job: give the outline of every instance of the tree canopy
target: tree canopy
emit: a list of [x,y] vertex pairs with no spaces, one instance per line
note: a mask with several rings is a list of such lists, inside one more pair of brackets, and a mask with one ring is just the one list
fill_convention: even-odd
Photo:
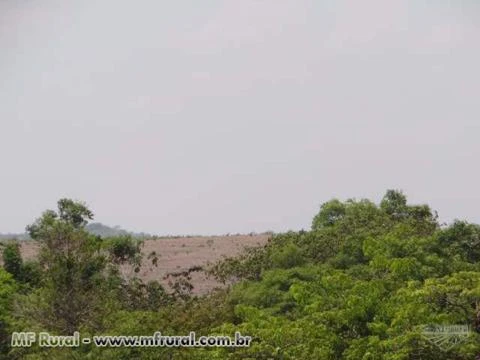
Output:
[[[452,360],[474,359],[480,355],[480,226],[458,220],[447,226],[439,225],[436,213],[426,205],[411,205],[401,191],[389,190],[378,205],[367,199],[341,201],[337,199],[326,202],[314,216],[311,229],[274,234],[265,246],[248,249],[239,256],[214,263],[206,270],[208,274],[229,286],[201,297],[191,296],[184,281],[177,286],[178,293],[170,293],[157,282],[143,283],[133,270],[128,277],[118,271],[122,265],[135,269],[142,266],[142,243],[126,235],[105,239],[91,234],[84,229],[94,215],[84,204],[68,200],[60,200],[57,211],[47,211],[28,228],[33,238],[41,244],[41,253],[36,265],[24,263],[15,244],[7,244],[3,250],[4,270],[0,270],[0,352],[5,359],[214,359],[241,359]],[[149,335],[158,330],[171,335],[184,335],[194,330],[199,335],[232,335],[237,331],[253,337],[252,346],[241,348],[184,349],[166,348],[97,348],[90,346],[68,349],[11,349],[8,345],[9,332],[35,329],[67,334],[77,330],[90,334]],[[434,325],[468,325],[470,330],[468,337],[450,347],[440,347],[425,336],[425,327]]]

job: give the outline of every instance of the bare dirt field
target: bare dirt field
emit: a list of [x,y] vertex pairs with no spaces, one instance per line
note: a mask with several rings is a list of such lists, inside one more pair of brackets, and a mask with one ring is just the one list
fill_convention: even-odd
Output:
[[[162,278],[169,273],[185,271],[194,266],[205,266],[208,262],[213,263],[225,257],[229,257],[239,254],[246,247],[260,246],[266,243],[270,235],[232,235],[228,236],[194,237],[163,238],[154,240],[145,240],[143,248],[144,259],[142,267],[139,274],[144,281],[157,280],[166,286],[168,281]],[[204,294],[221,284],[212,279],[207,278],[202,272],[193,272],[191,281],[194,286],[194,293],[199,294]],[[24,259],[34,259],[38,251],[38,246],[35,242],[25,241],[22,245],[21,249]],[[151,261],[146,258],[153,250],[158,256],[158,266],[153,266]]]

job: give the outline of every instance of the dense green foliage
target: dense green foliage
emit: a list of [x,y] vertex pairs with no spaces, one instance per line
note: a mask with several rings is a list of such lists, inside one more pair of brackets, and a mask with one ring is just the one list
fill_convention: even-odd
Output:
[[[209,275],[231,286],[200,298],[189,296],[185,282],[177,286],[178,293],[168,293],[158,282],[144,283],[134,273],[141,265],[141,243],[127,236],[106,239],[86,233],[85,224],[93,216],[84,205],[66,200],[60,201],[58,212],[48,211],[28,229],[32,237],[41,243],[42,249],[37,270],[24,264],[15,245],[7,245],[3,254],[5,271],[0,270],[0,350],[6,359],[240,359],[452,360],[475,359],[480,353],[480,226],[459,221],[443,227],[438,224],[436,215],[427,205],[409,205],[401,192],[389,190],[379,205],[367,200],[330,201],[322,205],[312,222],[312,229],[273,235],[265,247],[248,249],[242,255],[213,264],[208,270]],[[87,334],[151,335],[156,331],[171,335],[184,335],[194,330],[199,335],[215,334],[232,335],[237,331],[253,337],[252,346],[244,348],[186,349],[156,348],[98,348],[87,346],[71,349],[10,349],[7,344],[10,331],[36,330],[67,334],[77,330]],[[421,334],[428,324],[471,325],[472,332],[467,340],[448,349],[440,349]],[[128,266],[133,270],[128,277],[120,266]]]

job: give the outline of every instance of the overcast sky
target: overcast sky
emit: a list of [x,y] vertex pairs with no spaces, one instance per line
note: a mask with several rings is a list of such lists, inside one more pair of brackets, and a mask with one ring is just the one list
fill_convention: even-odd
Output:
[[101,222],[133,230],[164,234],[211,234],[308,228],[321,203],[333,198],[369,198],[378,202],[387,188],[402,189],[413,203],[429,203],[445,222],[458,218],[480,223],[480,5],[477,1],[315,0],[159,1],[81,0],[0,0],[0,232],[19,232],[63,196],[86,201]]

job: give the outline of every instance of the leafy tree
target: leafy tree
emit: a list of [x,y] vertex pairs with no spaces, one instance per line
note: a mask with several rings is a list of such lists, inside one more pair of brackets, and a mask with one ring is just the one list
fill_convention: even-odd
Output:
[[387,191],[380,204],[380,208],[384,211],[390,216],[396,219],[402,219],[408,216],[407,207],[407,199],[405,195],[401,191],[395,190],[387,190]]
[[278,268],[290,268],[301,265],[306,262],[303,256],[299,247],[293,243],[291,243],[284,246],[273,254],[272,255],[272,263],[273,267]]
[[40,284],[42,271],[37,261],[28,261],[24,262],[21,255],[19,242],[15,241],[11,241],[5,244],[2,254],[4,269],[11,274],[18,283],[32,287],[38,287]]
[[[355,359],[424,360],[471,359],[480,353],[477,334],[472,335],[466,342],[446,351],[441,351],[421,335],[425,324],[469,324],[475,329],[480,328],[480,295],[477,282],[480,268],[475,260],[478,235],[478,227],[458,222],[445,229],[439,229],[436,216],[427,205],[409,205],[401,192],[391,190],[387,192],[379,206],[367,200],[349,200],[344,203],[334,200],[323,205],[320,213],[315,216],[311,232],[286,233],[273,236],[269,243],[255,255],[257,269],[262,269],[259,277],[243,277],[244,281],[234,286],[231,293],[237,319],[217,328],[222,333],[239,330],[254,337],[254,346],[243,349],[218,349],[213,358],[291,359],[306,358],[333,359]],[[299,267],[283,270],[287,253],[301,254],[304,261],[297,263]],[[254,257],[229,259],[230,264],[234,263],[241,278],[242,270]]]
[[23,261],[21,256],[19,243],[15,241],[11,241],[6,244],[3,249],[2,255],[3,259],[3,265],[4,269],[8,272],[17,280],[18,280],[22,277],[22,273]]
[[32,239],[40,243],[40,263],[43,269],[43,282],[44,286],[23,300],[25,307],[22,313],[31,317],[45,328],[64,334],[71,334],[83,327],[101,329],[103,320],[107,314],[115,310],[115,288],[109,287],[113,283],[107,280],[107,258],[104,253],[102,239],[90,234],[85,230],[85,226],[94,214],[87,208],[85,204],[67,199],[61,199],[58,203],[58,208],[57,212],[51,210],[44,212],[42,216],[27,228]]
[[346,206],[341,202],[337,199],[334,199],[321,205],[320,211],[314,218],[312,224],[312,230],[317,230],[327,226],[331,226],[344,217],[346,212]]
[[0,357],[5,356],[8,350],[10,336],[9,335],[9,324],[12,308],[12,303],[15,293],[17,290],[17,286],[11,274],[1,268],[0,269]]
[[480,226],[475,224],[470,224],[466,222],[456,220],[453,224],[439,233],[439,241],[442,247],[444,248],[447,255],[452,255],[459,254],[463,260],[472,263],[480,262]]

